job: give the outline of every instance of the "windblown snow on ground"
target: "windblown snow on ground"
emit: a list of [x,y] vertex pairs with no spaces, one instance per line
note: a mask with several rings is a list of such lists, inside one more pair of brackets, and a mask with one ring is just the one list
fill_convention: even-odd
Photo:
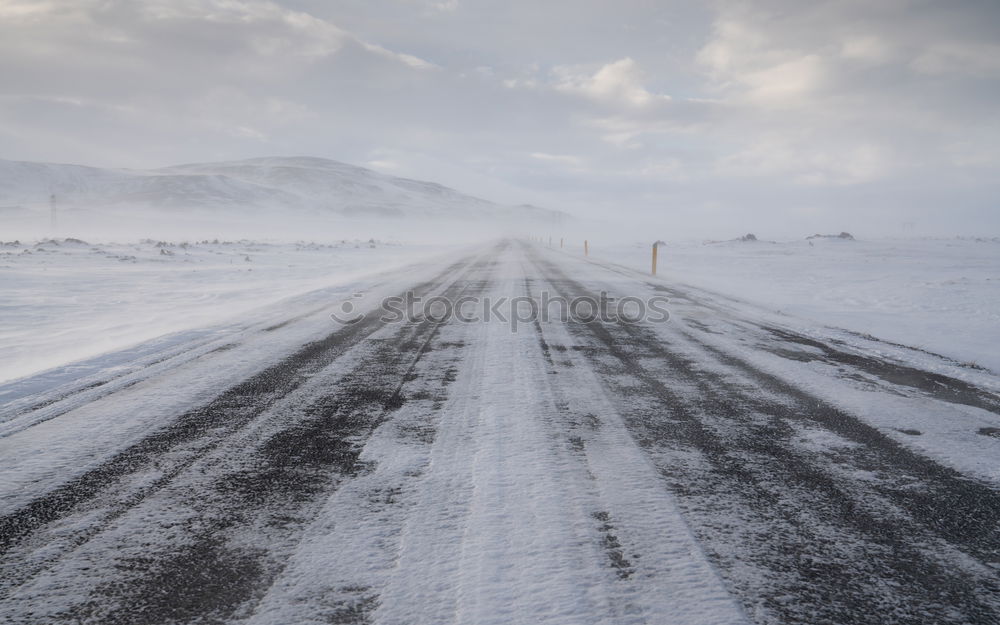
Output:
[[[658,275],[665,280],[700,287],[750,302],[774,312],[939,353],[966,365],[1000,371],[1000,306],[1000,240],[993,238],[843,240],[831,238],[777,242],[744,241],[668,243],[659,247]],[[625,245],[604,246],[600,241],[590,241],[590,256],[649,272],[652,241]],[[576,244],[566,250],[579,254]]]
[[[381,273],[302,294],[213,328],[186,331],[88,361],[61,370],[0,385],[0,623],[147,623],[612,624],[679,624],[946,623],[997,622],[996,554],[1000,552],[998,470],[1000,391],[996,376],[929,354],[855,336],[861,347],[808,335],[816,324],[601,260],[522,241],[502,240],[492,245],[445,251]],[[566,301],[669,297],[670,318],[627,323],[600,315],[587,322],[557,314],[520,316],[548,294]],[[374,314],[385,297],[406,292],[431,300],[507,301],[520,318],[413,315],[400,320]],[[367,314],[353,323],[334,324],[330,317],[347,299]],[[933,371],[909,365],[910,358],[925,359]]]
[[345,240],[329,244],[234,241],[171,242],[147,240],[125,244],[93,244],[72,238],[0,243],[0,282],[4,294],[0,302],[0,349],[5,356],[0,362],[0,381],[23,377],[49,368],[123,348],[169,333],[198,328],[236,318],[248,311],[294,295],[337,284],[433,253],[441,248],[366,240]]
[[[0,281],[3,285],[2,313],[0,380],[7,380],[124,347],[168,333],[213,324],[278,300],[402,263],[443,248],[352,240],[331,243],[183,242],[90,243],[69,239],[0,244]],[[960,363],[1000,371],[1000,356],[994,348],[1000,341],[1000,241],[994,239],[814,240],[776,242],[668,243],[659,249],[659,275],[666,280],[701,287],[822,327],[829,326],[940,353]],[[649,271],[649,243],[606,245],[593,240],[590,257]],[[567,241],[566,253],[580,253]]]

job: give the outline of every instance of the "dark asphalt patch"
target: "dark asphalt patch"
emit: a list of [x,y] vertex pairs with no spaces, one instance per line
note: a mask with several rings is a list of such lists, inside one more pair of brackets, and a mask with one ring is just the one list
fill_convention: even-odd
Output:
[[99,587],[94,596],[65,616],[68,622],[98,622],[104,625],[121,625],[141,623],[222,622],[232,617],[238,608],[251,598],[253,586],[247,582],[258,578],[262,573],[262,550],[236,549],[226,545],[223,533],[199,534],[191,544],[182,545],[170,554],[130,558],[118,564],[117,568],[127,576],[139,575],[146,583],[133,585],[109,584]]
[[787,330],[764,326],[764,330],[783,341],[810,347],[818,351],[795,351],[793,356],[788,350],[772,349],[767,350],[779,355],[801,361],[818,361],[848,366],[877,377],[891,384],[913,388],[942,401],[976,407],[1000,415],[1000,397],[961,380],[940,374],[921,370],[904,364],[839,350],[825,343]]

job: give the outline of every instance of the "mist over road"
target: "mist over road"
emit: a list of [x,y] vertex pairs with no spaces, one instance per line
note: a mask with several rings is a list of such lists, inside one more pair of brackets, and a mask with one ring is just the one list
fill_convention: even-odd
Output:
[[[0,407],[0,623],[567,623],[1000,623],[1000,477],[988,467],[1000,456],[1000,397],[966,380],[811,336],[718,297],[524,241],[502,240],[473,254],[375,280],[349,301],[328,301],[261,322],[234,337],[173,345],[136,367],[118,365],[89,378],[21,396]],[[665,300],[670,319],[632,321],[532,315],[481,320],[421,315],[390,321],[377,312],[378,298],[408,293],[427,301],[517,301],[519,315],[544,297],[573,301]],[[329,317],[349,309],[358,320],[340,325]]]

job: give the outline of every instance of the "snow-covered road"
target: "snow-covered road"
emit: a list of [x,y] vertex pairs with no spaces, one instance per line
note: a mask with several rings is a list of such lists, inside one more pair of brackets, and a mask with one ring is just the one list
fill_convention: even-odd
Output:
[[[0,414],[0,623],[376,623],[390,624],[634,623],[990,623],[1000,621],[1000,401],[995,377],[946,362],[923,367],[930,355],[895,345],[832,342],[733,301],[654,280],[635,271],[508,239],[468,256],[423,263],[367,283],[295,299],[297,308],[235,328],[135,351],[136,359],[45,386],[19,380]],[[545,298],[669,298],[670,321],[633,323],[526,315],[512,332],[511,317],[386,320],[376,312],[381,300],[407,292],[441,301],[516,301],[519,314]],[[348,309],[368,315],[341,326],[329,318]]]

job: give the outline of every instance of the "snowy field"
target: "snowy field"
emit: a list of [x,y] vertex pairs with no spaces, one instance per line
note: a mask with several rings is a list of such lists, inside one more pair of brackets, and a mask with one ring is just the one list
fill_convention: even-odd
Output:
[[[219,323],[293,295],[341,283],[443,250],[445,246],[404,244],[384,240],[352,239],[325,244],[236,241],[93,243],[67,239],[0,243],[0,283],[3,287],[0,380],[19,378],[56,366],[127,347],[165,334]],[[835,327],[939,353],[964,364],[1000,371],[1000,308],[1000,239],[940,239],[856,240],[816,239],[778,242],[669,242],[659,250],[659,275],[663,280],[705,288],[808,323]],[[605,245],[596,240],[591,246],[591,257],[649,271],[650,251],[648,243]],[[566,252],[578,253],[568,241]]]
[[[1000,274],[1000,239],[953,239],[897,239],[863,240],[818,239],[775,242],[749,241],[667,243],[659,249],[659,276],[666,281],[692,285],[741,299],[775,312],[928,350],[963,363],[1000,371]],[[591,256],[646,271],[650,270],[650,243],[608,246],[591,241]]]
[[[207,330],[187,330],[81,363],[0,386],[0,623],[304,623],[503,625],[885,623],[994,623],[1000,613],[995,571],[1000,513],[1000,396],[996,375],[857,336],[858,346],[812,338],[824,327],[602,261],[508,239],[493,245],[450,250],[396,249],[399,268],[344,281],[333,263],[328,279],[339,283],[283,300]],[[523,298],[669,297],[670,321],[577,323],[554,315],[512,325],[497,314],[479,323],[418,315],[396,322],[375,313],[341,326],[329,317],[349,298],[359,311],[374,313],[383,297],[405,291],[420,297],[525,303]],[[341,253],[356,267],[381,249],[350,245],[320,250],[273,246],[274,284],[291,259]],[[233,261],[267,264],[264,244],[242,244]],[[933,372],[908,363],[925,358]]]
[[0,347],[4,356],[0,363],[0,381],[19,378],[62,364],[117,350],[169,333],[201,327],[239,317],[243,313],[287,297],[344,282],[436,252],[442,248],[371,240],[345,240],[329,244],[235,241],[103,243],[97,244],[66,239],[0,243],[0,281],[3,297],[0,301]]

